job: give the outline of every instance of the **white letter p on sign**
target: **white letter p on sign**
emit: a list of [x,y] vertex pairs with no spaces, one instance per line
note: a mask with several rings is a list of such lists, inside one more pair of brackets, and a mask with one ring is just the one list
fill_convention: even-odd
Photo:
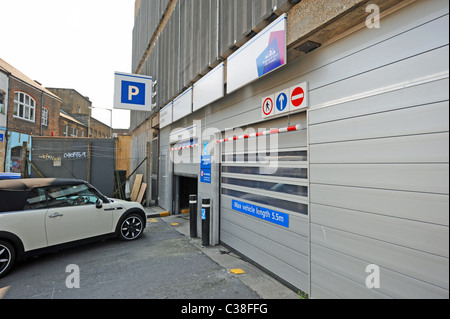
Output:
[[139,95],[139,88],[135,86],[129,86],[129,90],[128,99],[130,101],[132,101],[134,95],[135,96]]

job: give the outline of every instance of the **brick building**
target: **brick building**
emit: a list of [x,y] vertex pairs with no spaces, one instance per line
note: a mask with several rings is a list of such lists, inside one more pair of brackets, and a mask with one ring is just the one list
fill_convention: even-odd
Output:
[[3,161],[4,165],[0,165],[0,169],[9,172],[20,172],[22,155],[22,148],[23,142],[27,142],[29,147],[31,147],[31,136],[59,136],[59,127],[58,123],[61,105],[61,99],[56,95],[45,88],[39,83],[31,79],[4,60],[0,59],[0,70],[8,76],[8,87],[6,91],[2,90],[4,109],[6,120],[7,133],[3,135],[3,142],[0,146],[5,149],[5,153]]
[[84,96],[74,89],[58,88],[47,88],[47,89],[63,99],[61,105],[60,132],[59,136],[74,137],[112,138],[111,133],[111,128],[107,125],[106,125],[92,117],[92,113],[91,111],[93,107],[89,97]]
[[88,126],[85,125],[66,112],[62,110],[61,109],[59,122],[60,136],[67,137],[79,137],[83,138],[88,136]]
[[0,67],[0,172],[3,172],[4,167],[6,144],[6,135],[7,129],[6,124],[7,126],[6,112],[9,82],[9,72]]

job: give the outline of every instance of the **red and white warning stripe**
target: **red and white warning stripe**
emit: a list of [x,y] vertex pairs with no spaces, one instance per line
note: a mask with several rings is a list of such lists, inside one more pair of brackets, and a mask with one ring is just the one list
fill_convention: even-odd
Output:
[[177,151],[185,149],[189,149],[193,148],[198,147],[198,144],[192,144],[194,145],[190,145],[182,147],[174,148],[170,149],[170,151]]
[[[230,138],[221,139],[216,141],[217,144],[226,142],[239,140],[253,138],[263,136],[272,135],[290,132],[299,131],[301,130],[301,125],[293,125],[295,126],[291,126],[282,128],[273,129],[265,131],[261,131],[256,133],[247,134]],[[198,144],[193,144],[195,145],[190,145],[182,147],[175,148],[169,149],[172,151],[176,151],[198,147]]]
[[256,133],[247,134],[239,136],[232,137],[219,140],[216,141],[217,144],[226,142],[252,138],[263,136],[279,134],[289,132],[300,131],[301,129],[301,125],[296,125],[294,126],[289,126],[289,127],[273,129],[265,131],[261,131]]

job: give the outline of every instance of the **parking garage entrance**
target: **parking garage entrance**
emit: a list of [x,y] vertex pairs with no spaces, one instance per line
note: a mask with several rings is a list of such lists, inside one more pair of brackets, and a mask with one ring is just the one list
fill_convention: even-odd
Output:
[[189,213],[189,195],[198,195],[198,178],[196,177],[183,176],[175,175],[174,182],[174,210],[175,214]]

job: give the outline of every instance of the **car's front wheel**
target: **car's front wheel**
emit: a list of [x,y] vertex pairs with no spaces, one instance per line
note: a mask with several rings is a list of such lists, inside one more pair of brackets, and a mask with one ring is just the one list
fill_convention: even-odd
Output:
[[140,215],[136,214],[132,214],[128,215],[123,221],[120,226],[119,232],[119,236],[121,240],[128,241],[134,240],[140,237],[142,234],[145,227],[145,222]]
[[0,241],[0,278],[4,276],[13,266],[15,259],[15,251],[13,246],[8,242],[1,240]]

